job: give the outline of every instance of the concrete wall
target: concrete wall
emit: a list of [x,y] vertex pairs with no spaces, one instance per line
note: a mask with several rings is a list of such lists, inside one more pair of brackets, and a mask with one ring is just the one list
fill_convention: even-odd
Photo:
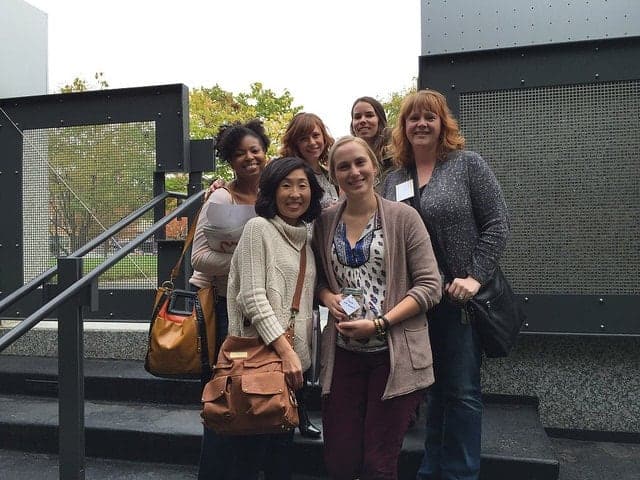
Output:
[[0,98],[17,97],[21,96],[46,94],[48,86],[48,37],[47,14],[21,0],[0,0]]
[[464,0],[421,0],[422,55],[481,50],[521,46],[611,38],[640,35],[640,1],[636,0],[487,0],[480,2]]
[[569,337],[521,335],[515,349],[507,359],[485,359],[482,374],[483,392],[532,396],[539,398],[541,420],[544,426],[550,428],[640,433],[640,337]]

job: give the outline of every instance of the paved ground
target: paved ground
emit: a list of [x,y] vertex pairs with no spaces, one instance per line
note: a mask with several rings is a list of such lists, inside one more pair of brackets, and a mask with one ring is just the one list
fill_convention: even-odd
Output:
[[550,438],[560,464],[560,480],[640,480],[640,444],[633,444],[602,442],[583,441],[555,438]]
[[[581,441],[553,438],[551,442],[560,461],[560,480],[640,480],[640,444],[633,444]],[[193,466],[140,463],[88,458],[87,463],[86,480],[192,480],[196,478],[197,469]],[[58,480],[57,457],[53,455],[35,454],[5,450],[0,450],[0,480]],[[322,477],[296,476],[294,480],[322,480]],[[518,480],[516,479],[494,479],[498,480]]]

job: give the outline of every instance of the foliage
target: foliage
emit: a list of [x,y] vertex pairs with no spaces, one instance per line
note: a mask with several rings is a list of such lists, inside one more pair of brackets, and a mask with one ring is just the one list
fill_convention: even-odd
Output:
[[392,130],[396,125],[402,101],[407,95],[416,91],[417,79],[413,78],[413,86],[407,87],[398,91],[392,92],[381,102],[387,115],[388,127]]
[[[151,198],[155,152],[155,139],[153,126],[147,123],[129,124],[93,125],[52,129],[48,132],[49,186],[49,198],[53,237],[68,237],[70,251],[75,250],[103,231],[101,225],[110,226]],[[121,237],[118,241],[127,241]]]
[[[190,91],[190,123],[191,137],[195,139],[208,138],[214,138],[221,125],[239,122],[245,122],[254,118],[259,118],[263,120],[267,133],[272,141],[268,152],[268,156],[275,156],[279,147],[279,142],[290,120],[303,107],[294,105],[294,98],[288,90],[279,95],[270,89],[265,89],[262,83],[256,82],[250,85],[249,92],[234,94],[223,89],[217,84],[210,88],[202,87]],[[216,175],[228,179],[232,179],[232,172],[228,165],[219,164],[216,171]]]
[[103,72],[95,72],[94,77],[95,83],[91,83],[84,79],[77,76],[70,84],[67,84],[60,89],[60,93],[83,92],[83,91],[105,89],[109,87],[109,85],[104,76]]

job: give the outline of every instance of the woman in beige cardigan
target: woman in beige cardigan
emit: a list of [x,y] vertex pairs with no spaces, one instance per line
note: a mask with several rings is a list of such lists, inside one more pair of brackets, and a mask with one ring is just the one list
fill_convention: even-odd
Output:
[[[331,319],[322,336],[321,378],[323,399],[323,425],[325,460],[330,476],[336,479],[396,479],[398,458],[405,433],[425,390],[434,380],[425,312],[437,304],[441,296],[441,281],[428,234],[417,212],[406,205],[385,200],[374,193],[374,185],[379,169],[376,157],[363,139],[346,136],[336,142],[329,154],[329,172],[345,196],[345,201],[325,211],[315,223],[313,241],[318,271],[317,297],[328,308]],[[352,314],[349,302],[355,298],[360,300],[361,309]]]

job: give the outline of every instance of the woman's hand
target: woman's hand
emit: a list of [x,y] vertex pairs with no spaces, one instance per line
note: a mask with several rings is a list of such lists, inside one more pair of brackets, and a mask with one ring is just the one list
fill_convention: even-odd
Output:
[[341,294],[334,294],[329,290],[325,288],[319,292],[318,297],[320,301],[324,306],[328,308],[331,316],[338,322],[344,321],[348,319],[348,317],[340,304],[340,302],[343,298]]
[[214,191],[227,185],[227,182],[222,178],[216,178],[218,179],[214,180],[210,186],[205,194],[205,202],[209,198]]
[[303,374],[301,362],[299,357],[290,344],[286,337],[285,333],[275,340],[272,344],[282,361],[285,378],[288,385],[295,390],[300,389],[303,385]]
[[478,293],[481,286],[479,282],[470,276],[463,278],[456,278],[450,283],[445,286],[445,290],[451,299],[459,303],[465,303]]
[[373,321],[369,319],[357,319],[346,321],[336,322],[335,324],[337,331],[346,337],[357,339],[362,339],[369,338],[375,335],[376,333],[375,325]]

